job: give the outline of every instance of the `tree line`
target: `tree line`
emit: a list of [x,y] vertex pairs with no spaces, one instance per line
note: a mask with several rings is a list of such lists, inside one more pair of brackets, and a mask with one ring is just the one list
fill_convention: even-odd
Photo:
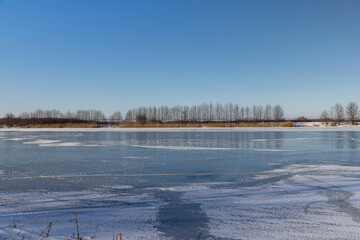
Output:
[[60,111],[55,109],[51,110],[46,110],[38,109],[33,112],[23,112],[16,116],[12,113],[7,113],[1,121],[1,124],[11,127],[14,126],[28,126],[40,124],[54,124],[77,123],[87,123],[107,121],[105,115],[102,111],[98,110],[79,110],[75,112],[67,111],[69,112],[63,113]]
[[131,122],[144,124],[150,122],[162,123],[177,122],[185,123],[188,122],[243,122],[280,121],[284,119],[284,111],[280,105],[272,106],[268,104],[264,107],[261,105],[245,106],[241,106],[231,103],[222,104],[202,103],[204,104],[191,106],[181,105],[171,107],[165,106],[161,106],[139,107],[128,110],[124,118],[120,111],[116,111],[107,118],[101,110],[89,109],[91,110],[78,110],[74,112],[69,111],[65,113],[55,109],[51,110],[46,110],[38,109],[33,112],[24,112],[17,115],[8,112],[3,119],[0,119],[2,125],[11,126],[27,126],[39,124],[70,123],[108,123]]
[[[39,124],[70,123],[100,123],[107,124],[124,122],[133,123],[171,123],[204,122],[208,123],[215,122],[278,122],[284,120],[284,111],[280,105],[273,106],[269,104],[265,105],[241,106],[231,103],[221,104],[203,103],[203,104],[191,106],[183,105],[171,106],[159,106],[139,107],[128,110],[124,117],[120,111],[116,111],[108,117],[100,110],[93,109],[85,110],[78,110],[74,112],[68,111],[64,113],[56,109],[50,110],[46,110],[38,109],[32,112],[25,112],[15,115],[11,113],[7,113],[0,121],[0,125],[13,126],[29,126]],[[353,124],[359,121],[360,113],[358,104],[354,102],[349,102],[345,107],[341,103],[337,103],[321,113],[319,119],[314,119],[309,121],[320,121],[338,124],[347,120]],[[303,117],[293,120],[298,121],[308,120]]]
[[359,120],[359,114],[360,116],[359,108],[358,104],[354,102],[349,102],[345,107],[340,103],[336,103],[335,105],[331,106],[329,110],[327,110],[323,111],[320,115],[320,120],[324,122],[329,122],[331,121],[337,124],[339,124],[339,123],[347,120],[354,124]]
[[126,113],[124,121],[129,122],[139,122],[143,121],[150,122],[225,122],[248,121],[281,121],[284,117],[284,112],[281,106],[277,105],[273,107],[269,104],[264,107],[262,105],[244,106],[241,107],[237,104],[227,103],[223,105],[219,103],[215,104],[203,103],[205,104],[190,106],[192,107],[179,105],[174,107],[162,106],[158,107],[154,106],[146,107],[140,107],[131,109]]

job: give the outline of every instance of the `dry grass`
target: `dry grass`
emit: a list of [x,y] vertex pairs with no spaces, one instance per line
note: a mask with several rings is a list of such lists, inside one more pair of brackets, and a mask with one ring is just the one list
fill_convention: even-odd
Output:
[[286,121],[286,122],[277,123],[261,122],[254,122],[244,123],[246,122],[238,123],[219,122],[203,123],[198,123],[194,122],[190,123],[150,123],[142,124],[131,122],[125,122],[119,123],[114,127],[121,128],[197,128],[201,127],[210,128],[222,128],[245,127],[295,127],[294,123],[290,121]]
[[200,127],[203,125],[200,123],[150,123],[142,124],[130,122],[124,122],[116,125],[116,127],[121,128],[174,128],[193,127]]
[[56,124],[37,124],[32,126],[32,128],[96,128],[97,126],[97,124],[95,123],[60,123]]
[[282,122],[277,125],[280,127],[294,127],[295,126],[293,122],[289,121],[285,121],[287,122]]
[[[178,123],[171,122],[169,123],[148,123],[142,124],[134,122],[122,122],[112,126],[116,128],[198,128],[202,127],[209,128],[221,128],[244,127],[294,127],[294,123],[290,121],[277,123],[263,122],[247,122],[249,123],[243,122],[239,123],[219,122],[202,123],[198,122]],[[31,127],[33,128],[95,128],[99,126],[95,123],[60,123],[58,124],[38,124]]]
[[274,125],[270,123],[261,122],[259,123],[239,123],[235,126],[238,127],[274,127]]
[[231,127],[235,127],[235,125],[230,123],[220,123],[214,122],[212,123],[207,123],[203,124],[203,127],[214,128],[220,128]]

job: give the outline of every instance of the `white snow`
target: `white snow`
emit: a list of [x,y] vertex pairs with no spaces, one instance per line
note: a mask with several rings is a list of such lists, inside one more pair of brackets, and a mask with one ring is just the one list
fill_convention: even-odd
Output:
[[147,159],[150,157],[143,156],[145,157],[135,156],[126,156],[122,158],[129,159]]
[[[164,203],[150,195],[152,190],[179,192],[183,193],[182,200],[186,202],[200,203],[201,207],[210,219],[208,229],[214,238],[255,240],[270,239],[308,239],[312,240],[339,239],[357,239],[360,228],[360,167],[331,165],[314,165],[292,164],[282,168],[263,172],[255,176],[254,180],[264,180],[280,176],[282,180],[254,186],[240,187],[234,182],[190,183],[177,186],[154,188],[148,188],[147,194],[126,195],[126,191],[131,190],[134,186],[126,185],[105,186],[101,189],[90,191],[50,192],[40,191],[21,193],[2,193],[0,199],[0,236],[11,236],[15,239],[22,236],[38,239],[39,234],[52,222],[51,239],[55,240],[63,239],[77,230],[74,221],[76,211],[79,220],[80,234],[89,239],[96,235],[96,239],[111,239],[114,233],[122,233],[125,239],[166,239],[155,227],[158,223],[156,219],[158,208]],[[110,190],[124,190],[124,194],[115,194]],[[16,228],[12,226],[15,220]]]
[[126,185],[113,185],[107,186],[105,185],[101,187],[104,187],[102,188],[109,189],[114,189],[119,190],[128,189],[132,189],[133,187],[134,186]]
[[29,138],[7,138],[3,140],[10,141],[21,141],[31,139]]
[[199,147],[181,146],[168,146],[152,145],[154,146],[146,145],[129,145],[132,147],[145,148],[158,149],[175,150],[240,150],[237,148],[225,148],[207,147]]
[[209,230],[215,238],[248,239],[324,239],[356,239],[360,230],[360,179],[353,175],[360,176],[360,167],[354,167],[331,165],[291,165],[282,169],[264,172],[264,180],[268,175],[279,176],[286,174],[292,176],[271,184],[267,184],[253,187],[235,188],[209,188],[196,186],[171,189],[184,192],[184,200],[200,203],[203,209],[211,219]]
[[34,140],[36,141],[27,142],[23,142],[23,144],[50,144],[60,142],[60,140]]
[[[331,123],[323,122],[296,122],[296,126],[299,127],[314,127],[329,128],[330,124]],[[358,125],[353,125],[349,123],[345,122],[343,122],[339,124],[341,125],[337,125],[336,128],[357,128],[360,126]]]
[[[14,193],[2,194],[0,200],[0,220],[0,237],[13,236],[13,239],[21,239],[24,235],[24,239],[39,239],[39,235],[51,221],[52,225],[50,233],[50,239],[63,239],[67,236],[71,236],[76,230],[75,221],[70,221],[75,219],[76,213],[79,223],[80,235],[88,239],[93,239],[96,235],[96,239],[112,239],[113,234],[123,233],[123,239],[161,239],[161,234],[153,227],[156,223],[156,213],[159,204],[157,200],[147,195],[122,196],[101,192],[83,191],[81,192],[44,192]],[[12,226],[15,222],[16,228]],[[119,203],[129,203],[124,205]]]
[[222,151],[235,150],[243,150],[254,151],[273,152],[288,152],[299,151],[301,150],[283,149],[266,149],[246,148],[228,148],[208,147],[201,147],[181,146],[169,146],[155,145],[149,146],[151,145],[128,145],[132,147],[145,148],[155,149],[172,150],[218,150]]
[[328,165],[306,165],[296,164],[292,164],[287,166],[286,167],[264,172],[263,173],[256,176],[257,179],[265,179],[282,176],[287,175],[306,174],[329,175],[359,175],[360,177],[360,167],[350,166]]
[[289,152],[298,151],[302,151],[300,150],[283,149],[246,149],[249,150],[258,151],[273,152]]
[[280,139],[254,139],[253,142],[263,142],[278,141],[297,141],[312,140],[318,140],[322,138],[282,138]]
[[43,143],[38,145],[38,146],[43,147],[95,147],[102,146],[104,145],[92,144],[83,144],[79,142],[55,142],[53,143]]

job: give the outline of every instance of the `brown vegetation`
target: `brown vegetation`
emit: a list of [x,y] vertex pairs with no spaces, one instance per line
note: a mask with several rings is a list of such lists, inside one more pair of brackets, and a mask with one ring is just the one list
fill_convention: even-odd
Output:
[[95,128],[99,126],[95,123],[57,123],[55,124],[37,124],[30,127],[32,128]]
[[171,122],[167,123],[155,123],[151,122],[143,124],[144,123],[130,122],[120,122],[122,123],[118,123],[113,127],[122,128],[174,128],[193,127],[200,127],[203,125],[200,123],[196,123],[192,122],[186,123],[175,123]]
[[282,122],[277,125],[279,127],[294,127],[294,123],[291,121],[284,121],[286,122]]
[[125,122],[119,123],[113,126],[117,128],[198,128],[202,127],[207,128],[236,128],[243,127],[295,127],[294,123],[290,121],[277,123],[269,122],[204,122],[206,123],[198,122],[179,122],[157,123],[145,123],[145,124],[134,122]]

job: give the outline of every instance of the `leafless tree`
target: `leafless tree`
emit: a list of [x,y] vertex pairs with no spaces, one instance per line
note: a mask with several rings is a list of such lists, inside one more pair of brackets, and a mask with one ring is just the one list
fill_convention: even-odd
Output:
[[332,120],[336,119],[335,118],[334,110],[334,106],[331,106],[329,112],[329,118]]
[[210,103],[209,108],[209,121],[214,121],[214,107],[212,103]]
[[257,118],[256,116],[257,121],[261,121],[263,120],[263,116],[264,112],[263,106],[259,105],[260,106],[257,106],[256,112]]
[[8,127],[13,127],[15,122],[15,118],[14,114],[10,113],[7,113],[4,118],[4,124]]
[[251,117],[250,108],[247,106],[246,105],[245,112],[245,120],[248,121],[252,118]]
[[320,120],[324,122],[328,122],[330,119],[329,113],[327,111],[323,111],[320,116]]
[[25,119],[29,119],[30,117],[30,113],[26,112],[22,112],[24,113],[19,114],[19,118]]
[[245,108],[243,107],[241,107],[240,112],[240,120],[243,121],[244,121],[245,117]]
[[128,122],[132,122],[133,120],[133,115],[131,110],[128,110],[128,111],[125,116],[125,121]]
[[234,114],[234,119],[235,121],[239,121],[240,119],[240,109],[238,104],[235,104],[234,107],[234,112],[233,116]]
[[257,106],[255,105],[253,105],[252,110],[252,120],[256,121],[257,119]]
[[120,122],[122,119],[122,115],[120,111],[115,111],[110,117],[110,121],[113,122]]
[[343,104],[337,103],[334,106],[334,118],[337,123],[339,123],[344,120],[344,109],[342,105]]
[[142,124],[142,125],[146,124],[147,120],[147,116],[144,114],[139,114],[137,115],[136,116],[136,122]]
[[354,125],[357,120],[358,120],[359,114],[359,110],[358,106],[355,102],[351,102],[347,105],[346,109],[346,113],[348,120],[350,120],[353,125]]
[[65,118],[69,119],[73,119],[75,117],[73,113],[70,111],[69,111],[65,114]]
[[268,121],[271,120],[272,116],[272,109],[271,105],[267,104],[265,107],[264,114],[264,120]]
[[280,105],[276,105],[275,107],[274,105],[273,112],[273,116],[274,120],[278,122],[278,121],[282,120],[284,116],[284,112],[281,106]]
[[[283,112],[279,104],[273,112],[270,105],[268,105],[264,108],[260,105],[255,105],[251,108],[242,106],[241,109],[238,104],[229,103],[223,104],[217,103],[216,105],[205,103],[193,106],[179,105],[171,107],[165,106],[160,106],[138,107],[129,109],[125,116],[125,121],[130,122],[137,122],[144,123],[143,116],[145,116],[146,122],[187,122],[191,121],[208,122],[218,121],[219,122],[248,121],[252,120],[256,121],[269,120],[272,118],[271,113],[275,117],[276,110],[280,108],[280,118],[283,118]],[[94,122],[101,123],[108,120],[102,111],[93,109],[83,110],[85,109],[80,109],[74,112],[69,111],[64,114],[55,109],[49,110],[37,109],[36,111],[28,113],[19,114],[16,120],[17,126],[19,122],[24,125],[39,124],[68,123],[75,123]],[[120,111],[116,111],[108,118],[112,122],[116,122],[121,121],[123,116]]]

